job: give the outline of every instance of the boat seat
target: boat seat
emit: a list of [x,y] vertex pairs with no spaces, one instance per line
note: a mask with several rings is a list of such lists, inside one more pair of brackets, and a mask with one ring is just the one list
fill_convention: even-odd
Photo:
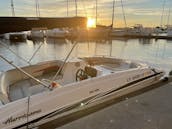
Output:
[[1,73],[0,78],[0,102],[1,104],[0,105],[6,104],[10,102],[8,96],[8,90],[7,92],[8,87],[8,83],[6,83],[6,74]]
[[85,71],[87,74],[88,75],[91,77],[96,77],[97,75],[97,70],[96,69],[92,67],[86,66],[85,69]]

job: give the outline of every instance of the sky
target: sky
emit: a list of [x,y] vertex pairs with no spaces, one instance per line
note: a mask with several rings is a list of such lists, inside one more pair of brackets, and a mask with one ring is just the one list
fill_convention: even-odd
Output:
[[[164,0],[122,0],[123,2],[124,12],[126,13],[123,13],[122,9],[121,0],[115,0],[114,22],[114,26],[117,27],[125,27],[124,16],[123,14],[125,14],[126,22],[128,27],[134,26],[136,24],[141,24],[144,26],[151,27],[160,26]],[[41,17],[67,17],[67,0],[39,0],[40,11]],[[97,8],[98,13],[97,17],[98,24],[110,25],[111,24],[113,4],[113,0],[97,0],[98,3]],[[15,15],[17,16],[36,17],[35,0],[14,0]],[[78,16],[85,16],[93,18],[95,18],[96,10],[95,11],[96,4],[96,0],[77,0],[78,12]],[[170,6],[172,6],[172,1],[170,0],[166,0],[164,8],[164,14],[162,18],[162,25],[166,25],[167,23],[172,24],[172,15],[168,12],[172,12],[172,8],[170,11]],[[0,16],[10,16],[12,15],[11,6],[11,0],[0,0]],[[75,16],[75,0],[68,0],[69,8],[68,16],[71,17]]]

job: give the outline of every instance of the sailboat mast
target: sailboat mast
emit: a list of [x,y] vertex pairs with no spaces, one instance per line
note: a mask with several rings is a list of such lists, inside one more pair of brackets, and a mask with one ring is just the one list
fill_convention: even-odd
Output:
[[113,6],[112,19],[112,27],[113,29],[114,17],[114,12],[115,0],[113,0]]
[[97,0],[96,1],[96,26],[97,24]]
[[15,15],[14,4],[13,0],[11,0],[11,5],[12,15],[14,18]]
[[40,9],[39,4],[39,0],[37,0],[38,13],[39,18],[40,16]]
[[37,4],[37,0],[35,0],[35,5],[36,13],[36,17],[38,17],[38,13]]
[[75,4],[76,12],[76,17],[77,15],[77,0],[75,0]]
[[36,12],[36,17],[40,17],[39,2],[38,0],[35,0]]
[[164,14],[164,9],[166,2],[166,0],[164,0],[163,3],[162,16],[161,14],[160,26],[162,27],[163,18]]
[[69,3],[68,2],[70,1],[67,0],[67,16],[68,18],[68,13]]
[[122,11],[124,20],[125,25],[125,29],[127,26],[126,19],[124,10],[123,1],[121,0]]

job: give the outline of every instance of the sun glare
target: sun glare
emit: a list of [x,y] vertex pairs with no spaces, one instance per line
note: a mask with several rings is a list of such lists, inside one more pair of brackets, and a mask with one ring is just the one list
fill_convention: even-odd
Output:
[[87,28],[95,28],[96,26],[96,20],[92,18],[88,18],[87,23]]

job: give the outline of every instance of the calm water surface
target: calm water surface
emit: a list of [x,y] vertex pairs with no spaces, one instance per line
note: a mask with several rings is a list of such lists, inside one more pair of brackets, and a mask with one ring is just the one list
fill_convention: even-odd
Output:
[[[121,40],[98,41],[78,41],[78,43],[71,55],[70,58],[89,56],[110,56],[119,58],[137,60],[148,63],[152,66],[161,68],[168,72],[172,69],[172,41],[168,40],[143,39],[134,39],[126,40],[121,39]],[[40,48],[31,61],[31,64],[34,64],[40,62],[49,60],[64,59],[69,52],[73,45],[69,40],[61,39],[44,39],[46,40],[41,40],[33,41],[27,40],[26,42],[16,43],[10,43],[9,41],[3,40],[4,43],[13,51],[17,54],[24,58],[26,60],[30,60],[33,54],[34,53]],[[1,45],[0,46],[0,54],[2,55],[11,61],[15,64],[19,66],[23,66],[28,65],[28,64],[20,59],[11,52],[6,48]],[[8,64],[0,59],[0,71],[4,71],[13,68]]]

